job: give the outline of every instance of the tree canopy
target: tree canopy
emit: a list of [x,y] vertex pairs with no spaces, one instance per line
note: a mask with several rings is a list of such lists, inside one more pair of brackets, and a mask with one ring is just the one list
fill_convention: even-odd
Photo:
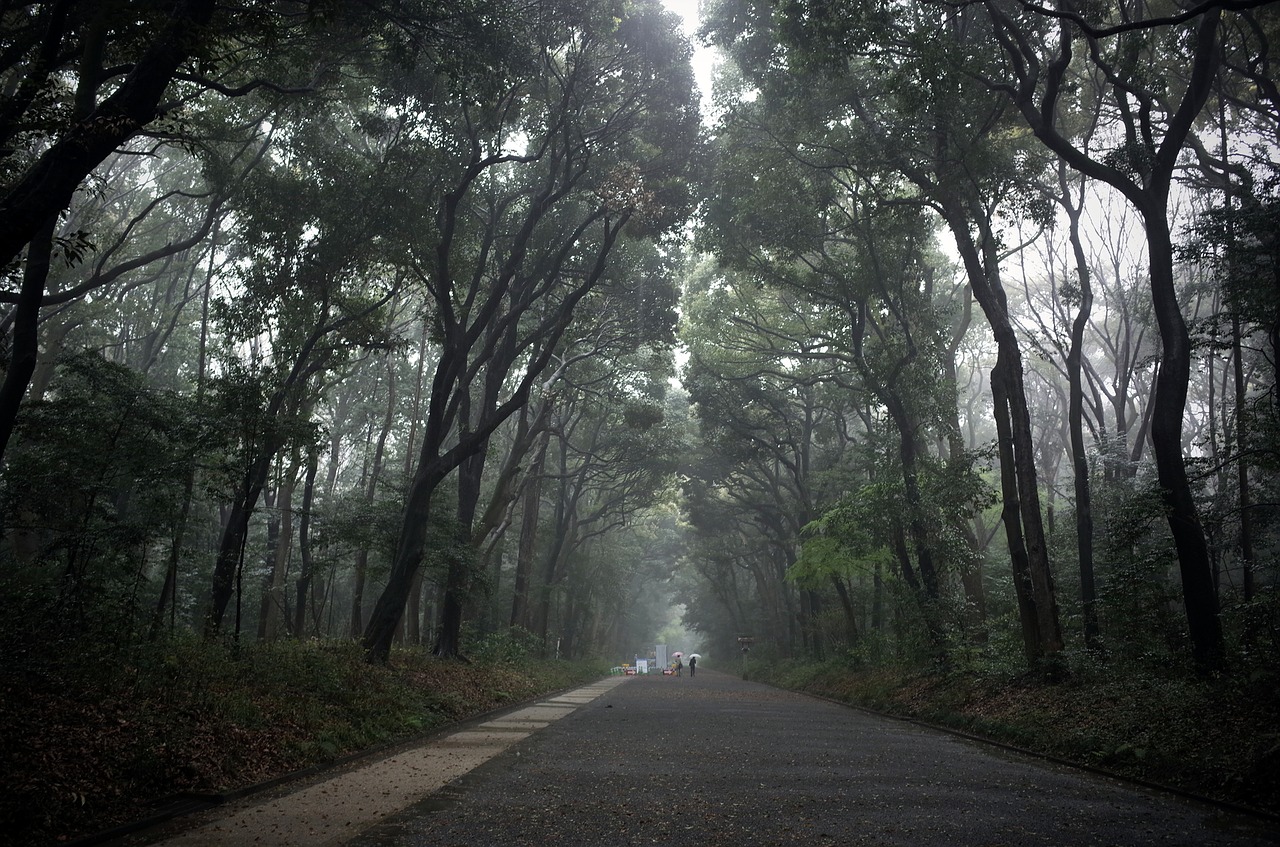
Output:
[[[638,656],[680,621],[709,655],[734,655],[743,643],[768,655],[962,667],[988,661],[1055,675],[1114,658],[1227,674],[1274,651],[1278,391],[1276,10],[1273,4],[1073,4],[709,0],[694,40],[660,1],[111,3],[65,0],[0,7],[0,585],[14,643],[48,632],[120,645],[187,637],[226,640],[324,637],[358,640],[370,662],[389,662],[401,646],[455,659],[500,633],[556,656]],[[693,63],[716,60],[714,91],[698,93]]]

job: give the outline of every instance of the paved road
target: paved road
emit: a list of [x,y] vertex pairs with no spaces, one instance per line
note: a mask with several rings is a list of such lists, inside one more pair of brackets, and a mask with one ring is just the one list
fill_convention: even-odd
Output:
[[1003,751],[902,722],[882,719],[836,705],[703,670],[694,678],[638,677],[608,689],[573,712],[520,740],[427,800],[389,818],[346,843],[357,847],[571,845],[845,845],[872,847],[1009,847],[1096,845],[1275,845],[1280,841],[1276,826]]

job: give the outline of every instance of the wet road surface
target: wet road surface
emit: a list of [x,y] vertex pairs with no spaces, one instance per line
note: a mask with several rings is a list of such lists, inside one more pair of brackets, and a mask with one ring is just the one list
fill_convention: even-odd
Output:
[[629,679],[510,747],[427,799],[346,841],[354,847],[477,847],[481,845],[669,845],[695,847],[804,844],[879,847],[983,847],[1177,845],[1272,845],[1280,843],[1276,824],[1011,753],[900,721],[891,720],[704,670],[695,677],[646,676]]

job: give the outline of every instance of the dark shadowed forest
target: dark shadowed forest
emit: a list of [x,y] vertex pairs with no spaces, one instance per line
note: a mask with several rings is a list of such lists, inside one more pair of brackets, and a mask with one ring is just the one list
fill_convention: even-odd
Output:
[[[715,666],[944,723],[1162,781],[1280,812],[1280,381],[1280,46],[1280,4],[1243,0],[866,0],[270,0],[0,1],[0,721],[0,779],[18,789],[2,811],[14,831],[73,834],[135,814],[139,795],[246,783],[559,686],[672,642]],[[112,781],[77,781],[95,767]]]

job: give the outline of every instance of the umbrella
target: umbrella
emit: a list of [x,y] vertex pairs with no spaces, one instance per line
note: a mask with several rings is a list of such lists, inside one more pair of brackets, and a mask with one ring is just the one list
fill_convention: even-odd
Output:
[[690,653],[690,658],[696,658],[700,659],[701,658],[700,654],[695,653],[691,654]]
[[675,651],[670,655],[674,658],[679,658],[683,656],[683,653],[680,651]]

